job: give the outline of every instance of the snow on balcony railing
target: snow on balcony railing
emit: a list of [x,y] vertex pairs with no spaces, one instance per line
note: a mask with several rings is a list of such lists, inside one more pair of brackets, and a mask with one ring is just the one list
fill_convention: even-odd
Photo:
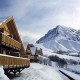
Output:
[[0,33],[1,36],[2,34],[1,38],[2,36],[2,41],[16,48],[21,49],[21,43],[12,38],[1,32]]
[[30,65],[30,60],[28,58],[16,57],[7,55],[1,54],[0,55],[0,65],[3,65],[5,69],[6,64],[8,69],[8,66],[12,66],[17,65],[15,66],[20,65]]

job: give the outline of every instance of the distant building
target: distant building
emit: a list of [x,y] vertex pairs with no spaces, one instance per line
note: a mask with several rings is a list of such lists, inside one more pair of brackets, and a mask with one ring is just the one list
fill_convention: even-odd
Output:
[[32,44],[28,44],[26,49],[26,53],[28,56],[29,58],[30,56],[31,61],[38,61],[39,57],[39,55],[43,55],[41,47],[40,49],[39,49]]

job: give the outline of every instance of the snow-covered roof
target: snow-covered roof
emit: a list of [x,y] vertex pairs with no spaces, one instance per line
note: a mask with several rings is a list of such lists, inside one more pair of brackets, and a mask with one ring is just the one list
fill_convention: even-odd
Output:
[[36,47],[32,47],[30,48],[32,55],[35,55]]
[[6,16],[4,17],[0,17],[0,24],[1,24],[6,21],[6,20],[10,18],[10,16]]

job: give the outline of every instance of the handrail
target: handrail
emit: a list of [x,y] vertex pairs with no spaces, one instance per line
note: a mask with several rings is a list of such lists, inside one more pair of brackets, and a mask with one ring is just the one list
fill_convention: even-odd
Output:
[[21,43],[12,38],[1,32],[0,32],[2,39],[1,40],[5,43],[10,45],[16,48],[21,49]]
[[5,35],[5,36],[10,38],[11,39],[12,39],[18,43],[21,44],[21,43],[12,38],[1,32],[0,33],[4,35]]
[[15,66],[20,65],[30,65],[30,59],[18,57],[8,56],[9,55],[0,54],[0,65],[7,66],[5,65],[10,66],[12,66],[17,65]]
[[29,58],[17,57],[8,55],[2,54],[0,54],[0,56],[12,57],[13,58],[25,59],[30,60]]

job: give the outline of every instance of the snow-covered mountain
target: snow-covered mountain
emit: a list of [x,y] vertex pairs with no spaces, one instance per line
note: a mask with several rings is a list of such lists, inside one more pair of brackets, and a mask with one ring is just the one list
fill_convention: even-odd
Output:
[[67,51],[78,51],[76,52],[80,51],[80,30],[77,30],[63,26],[57,25],[59,26],[57,26],[54,28],[48,31],[48,33],[46,34],[35,43],[41,44],[47,48],[52,49],[54,51],[60,51],[58,50]]

